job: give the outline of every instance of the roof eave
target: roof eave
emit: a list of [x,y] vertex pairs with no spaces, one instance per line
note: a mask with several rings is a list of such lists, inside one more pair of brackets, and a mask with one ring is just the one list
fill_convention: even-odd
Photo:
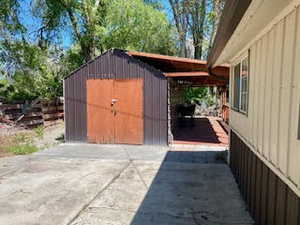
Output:
[[253,0],[228,0],[225,5],[222,14],[216,35],[214,41],[212,48],[210,50],[207,63],[208,67],[210,68],[214,67],[218,59],[229,40],[240,22],[252,1]]

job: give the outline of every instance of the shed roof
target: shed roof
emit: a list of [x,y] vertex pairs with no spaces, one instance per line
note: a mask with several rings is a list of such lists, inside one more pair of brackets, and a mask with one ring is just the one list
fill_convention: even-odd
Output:
[[[144,62],[152,66],[161,71],[167,76],[172,76],[172,73],[177,73],[173,76],[179,77],[181,72],[181,76],[185,77],[206,76],[212,75],[211,72],[215,75],[224,77],[228,77],[229,71],[229,65],[221,65],[215,68],[214,71],[209,72],[208,67],[206,61],[194,59],[179,57],[164,55],[149,53],[133,51],[127,51],[126,53],[131,56]],[[191,73],[193,72],[207,72],[205,73]]]
[[[194,82],[196,79],[198,84],[202,83],[206,85],[227,85],[229,78],[229,65],[222,65],[212,69],[213,70],[209,70],[207,66],[207,62],[205,61],[194,59],[179,57],[164,55],[149,53],[133,51],[129,51],[118,49],[113,49],[111,50],[107,50],[113,53],[125,54],[130,57],[141,62],[151,66],[156,69],[160,71],[165,77],[170,77],[178,79],[192,79]],[[79,70],[88,64],[98,59],[102,56],[100,55],[93,60],[83,65],[79,68],[71,73],[69,76],[71,76],[74,72]],[[103,53],[103,55],[107,53]]]

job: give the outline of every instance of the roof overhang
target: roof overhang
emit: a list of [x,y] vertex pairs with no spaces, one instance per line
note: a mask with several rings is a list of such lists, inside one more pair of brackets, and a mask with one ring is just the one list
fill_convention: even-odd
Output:
[[209,70],[206,61],[194,59],[179,57],[170,56],[150,53],[131,51],[125,52],[130,56],[135,58],[145,63],[150,65],[159,70],[160,70],[165,77],[172,78],[177,80],[181,80],[187,83],[192,83],[196,86],[226,86],[229,82],[229,65],[222,65]]
[[159,70],[163,72],[166,77],[197,77],[214,76],[221,79],[227,79],[228,81],[229,75],[229,65],[221,65],[217,67],[210,71],[207,66],[207,62],[205,61],[194,59],[179,57],[163,55],[150,53],[131,51],[127,51],[126,53],[131,56],[145,63],[150,65]]
[[225,63],[230,63],[233,58],[246,51],[257,37],[268,27],[274,25],[274,20],[287,8],[292,4],[296,4],[297,1],[299,5],[299,0],[274,0],[270,1],[262,0],[230,0],[226,2],[216,36],[208,58],[208,66],[211,67]]

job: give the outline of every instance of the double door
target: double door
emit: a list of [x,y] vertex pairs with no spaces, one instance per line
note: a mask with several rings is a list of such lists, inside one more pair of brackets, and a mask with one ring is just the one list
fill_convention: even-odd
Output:
[[87,81],[87,136],[89,142],[106,144],[104,143],[117,144],[143,144],[144,140],[143,103],[143,79],[91,79]]

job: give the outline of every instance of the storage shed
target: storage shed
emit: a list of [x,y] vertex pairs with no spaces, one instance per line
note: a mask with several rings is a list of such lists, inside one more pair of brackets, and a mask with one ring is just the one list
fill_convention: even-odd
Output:
[[204,85],[226,85],[228,82],[228,67],[224,66],[220,66],[209,73],[206,66],[206,62],[198,60],[159,55],[139,52],[134,52],[114,49],[108,51],[91,61],[83,65],[64,79],[65,111],[65,141],[72,142],[76,141],[83,142],[99,143],[132,144],[167,145],[169,137],[168,87],[168,79],[188,79],[196,84],[200,83]]

